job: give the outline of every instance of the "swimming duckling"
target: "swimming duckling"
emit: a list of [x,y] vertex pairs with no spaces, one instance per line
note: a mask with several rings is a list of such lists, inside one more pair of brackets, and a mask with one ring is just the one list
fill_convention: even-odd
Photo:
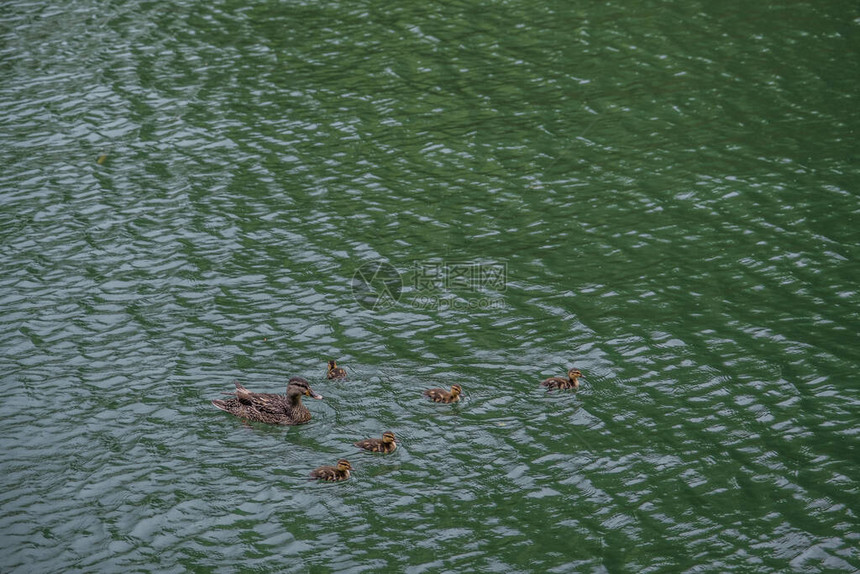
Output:
[[424,391],[423,395],[429,398],[435,402],[448,403],[458,402],[460,400],[460,396],[462,392],[462,388],[458,385],[453,385],[450,392],[440,388],[435,388]]
[[327,378],[331,380],[336,379],[346,380],[348,377],[346,370],[344,368],[338,367],[335,360],[329,360],[328,363]]
[[308,422],[311,418],[311,414],[300,398],[304,395],[317,399],[324,398],[312,390],[306,380],[300,377],[292,377],[288,383],[285,395],[251,392],[238,382],[234,381],[236,389],[235,393],[225,393],[236,397],[224,400],[212,400],[212,404],[218,408],[243,419],[273,424],[288,425],[295,425]]
[[570,389],[577,390],[579,387],[579,383],[578,379],[582,377],[582,373],[577,369],[573,368],[568,371],[568,377],[567,379],[560,377],[551,377],[546,379],[541,382],[542,386],[547,387],[548,391],[555,389]]
[[310,474],[311,479],[314,479],[326,481],[340,481],[348,479],[350,476],[350,472],[352,469],[351,464],[346,459],[340,459],[335,466],[322,466],[312,471]]
[[395,440],[395,434],[391,431],[387,431],[382,434],[382,439],[374,438],[365,439],[354,443],[355,446],[374,452],[385,453],[392,453],[397,447]]

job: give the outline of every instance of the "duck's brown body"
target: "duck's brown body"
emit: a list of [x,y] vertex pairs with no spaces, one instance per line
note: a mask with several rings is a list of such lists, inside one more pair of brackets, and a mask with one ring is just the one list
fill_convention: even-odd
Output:
[[213,400],[212,404],[220,409],[243,419],[273,424],[286,425],[296,425],[308,422],[311,418],[311,414],[301,400],[303,395],[318,399],[323,398],[312,390],[306,380],[300,377],[293,377],[289,381],[285,395],[266,393],[255,393],[248,390],[237,381],[234,382],[236,387],[235,393],[224,393],[235,395],[235,399]]
[[346,380],[348,377],[346,370],[344,368],[338,367],[335,360],[328,360],[327,379],[333,380],[338,379],[342,380]]
[[326,481],[340,481],[348,479],[350,477],[351,465],[346,459],[340,459],[335,466],[322,466],[312,471],[310,474],[311,479],[314,479]]
[[579,387],[579,383],[578,379],[583,375],[578,369],[569,369],[567,378],[559,377],[551,377],[546,379],[541,382],[542,386],[547,387],[548,391],[555,389],[570,389],[577,390]]
[[383,434],[381,439],[377,438],[371,438],[362,440],[354,443],[355,446],[372,452],[387,453],[393,452],[397,447],[394,433],[390,431],[387,431]]
[[435,402],[448,403],[458,402],[460,400],[460,396],[462,392],[462,388],[458,385],[453,385],[450,392],[440,388],[427,389],[423,394]]

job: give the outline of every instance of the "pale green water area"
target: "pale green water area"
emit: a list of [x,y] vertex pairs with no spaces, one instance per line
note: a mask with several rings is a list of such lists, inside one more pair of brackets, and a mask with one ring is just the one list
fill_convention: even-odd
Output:
[[[0,470],[0,572],[406,572],[857,572],[860,568],[860,144],[860,5],[854,0],[794,2],[326,1],[10,2],[0,4]],[[238,379],[254,391],[281,392],[290,375],[305,376],[324,401],[307,400],[312,422],[291,428],[245,422],[211,406]],[[345,456],[356,469],[346,483],[309,482],[308,472]],[[360,452],[352,442],[394,430],[401,448],[389,456]],[[579,391],[545,392],[539,383],[574,366],[585,374]],[[421,391],[458,383],[465,397],[456,405],[434,404]],[[327,381],[324,362],[332,357],[350,371],[349,382]]]

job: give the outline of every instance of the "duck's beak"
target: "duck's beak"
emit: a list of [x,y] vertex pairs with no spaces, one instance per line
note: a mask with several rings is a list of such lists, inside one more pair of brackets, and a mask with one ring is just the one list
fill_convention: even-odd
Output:
[[323,396],[313,391],[310,391],[309,394],[310,397],[318,400],[323,399]]

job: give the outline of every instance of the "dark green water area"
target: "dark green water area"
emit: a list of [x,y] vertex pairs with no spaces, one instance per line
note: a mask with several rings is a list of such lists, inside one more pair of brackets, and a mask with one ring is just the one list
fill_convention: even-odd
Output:
[[[860,567],[860,146],[860,4],[843,0],[783,2],[559,1],[337,2],[223,0],[166,2],[87,0],[46,3],[9,0],[0,11],[0,572],[322,572],[371,573],[857,572]],[[292,428],[246,423],[211,406],[238,379],[253,391],[281,392],[290,376],[305,376],[323,401],[308,401],[312,422]],[[352,479],[331,485],[306,480],[313,467],[349,458]],[[360,452],[351,443],[393,430],[401,446],[390,456]],[[580,390],[546,393],[538,383],[575,367],[583,372]],[[423,389],[461,384],[464,400],[451,406],[426,401]],[[328,358],[347,368],[350,381],[326,380]]]

